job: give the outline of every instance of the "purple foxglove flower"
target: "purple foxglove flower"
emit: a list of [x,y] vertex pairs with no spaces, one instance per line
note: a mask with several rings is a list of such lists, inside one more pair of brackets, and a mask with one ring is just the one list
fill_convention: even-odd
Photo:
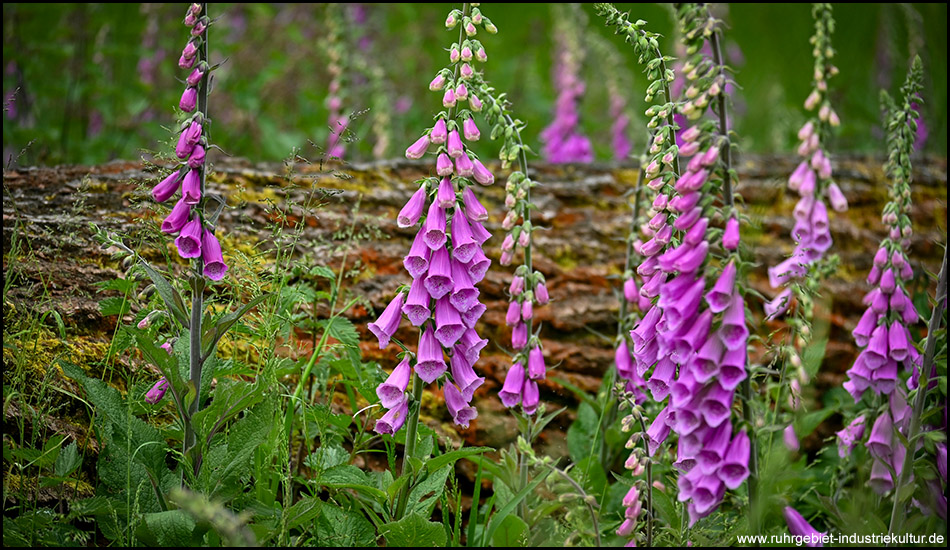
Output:
[[712,334],[702,345],[698,350],[693,359],[693,375],[697,382],[704,384],[720,374],[721,368],[721,359],[725,352],[721,340],[716,334]]
[[473,112],[479,112],[482,110],[483,104],[479,98],[475,95],[471,93],[469,100],[469,106]]
[[524,279],[521,275],[517,275],[512,278],[512,280],[509,288],[509,292],[511,296],[519,296],[524,290]]
[[888,329],[888,346],[890,358],[897,362],[904,361],[908,356],[908,350],[911,345],[909,341],[909,335],[905,326],[900,322],[893,322]]
[[894,390],[896,386],[898,370],[898,364],[894,361],[888,360],[884,365],[873,371],[871,385],[875,392],[890,395]]
[[456,202],[456,197],[454,188],[449,178],[446,177],[441,180],[437,191],[436,200],[439,207],[445,209],[454,207]]
[[419,341],[417,362],[415,366],[415,373],[426,383],[432,383],[447,370],[447,366],[444,360],[442,349],[432,329],[427,327],[420,337]]
[[718,159],[720,151],[719,147],[715,146],[711,146],[703,155],[701,158],[701,164],[706,167],[712,166]]
[[415,225],[421,217],[425,208],[426,194],[426,186],[422,185],[410,198],[398,214],[397,219],[397,225],[401,228],[407,228]]
[[184,159],[190,156],[193,149],[200,139],[202,131],[202,125],[195,121],[190,124],[180,135],[176,147],[176,156],[180,159]]
[[721,326],[719,330],[719,334],[726,348],[730,350],[744,349],[746,345],[746,341],[749,333],[746,324],[744,302],[740,294],[736,293],[731,303],[724,313]]
[[527,327],[526,323],[520,321],[515,324],[512,330],[512,347],[517,350],[523,349],[527,345],[528,335]]
[[[494,176],[484,165],[480,160],[476,159],[473,161],[473,177],[478,184],[485,185],[492,185],[494,182]],[[461,168],[460,170],[459,169],[461,175]]]
[[640,494],[635,483],[628,491],[625,495],[622,501],[622,505],[626,508],[630,508],[640,501]]
[[435,318],[437,330],[435,332],[436,337],[443,346],[447,348],[454,346],[466,329],[457,310],[452,306],[448,297],[444,297],[437,300],[435,308]]
[[478,248],[472,260],[468,265],[468,270],[473,282],[476,284],[482,280],[490,266],[491,262],[484,254],[482,250]]
[[807,273],[806,269],[802,264],[799,258],[793,256],[768,269],[769,282],[773,289],[782,287],[785,283],[794,278],[802,277]]
[[468,218],[469,224],[473,237],[478,244],[482,245],[491,237],[491,233],[488,232],[480,222],[468,216],[465,216]]
[[431,314],[429,308],[430,298],[429,294],[424,285],[424,279],[418,276],[412,283],[404,304],[401,309],[409,319],[413,326],[421,326],[423,322],[429,318]]
[[802,537],[807,547],[819,547],[823,546],[821,542],[824,533],[819,532],[810,525],[801,515],[798,511],[791,507],[784,507],[783,514],[787,523],[789,531],[793,536]]
[[398,329],[401,319],[401,312],[406,297],[404,293],[399,292],[388,305],[376,321],[368,325],[369,330],[377,337],[380,349],[385,349],[388,345],[391,338]]
[[696,246],[705,239],[706,231],[708,227],[708,218],[704,217],[701,218],[695,223],[689,229],[683,238],[683,242],[692,246]]
[[651,393],[655,401],[659,402],[665,399],[669,394],[675,372],[676,366],[668,357],[662,357],[657,363],[651,377],[647,383],[647,387]]
[[711,311],[715,313],[719,313],[723,311],[728,307],[735,292],[735,281],[736,269],[735,262],[730,262],[724,267],[720,276],[712,289],[705,295],[705,299]]
[[709,426],[717,426],[728,419],[730,415],[733,398],[733,391],[724,388],[716,382],[707,385],[704,389],[704,395],[699,407],[699,411]]
[[165,350],[169,355],[173,355],[173,351],[171,342],[165,342],[159,347]]
[[547,288],[545,282],[540,280],[535,287],[535,299],[539,305],[543,305],[547,304],[550,300]]
[[197,88],[193,87],[187,87],[181,96],[179,106],[182,111],[189,113],[195,111],[197,103]]
[[[681,294],[677,293],[672,283],[663,289],[658,305],[666,308],[664,317],[670,330],[678,330],[686,320],[692,319],[698,310],[702,296],[702,292],[704,288],[704,280],[700,276]],[[690,278],[694,276],[693,272],[683,274]]]
[[201,239],[203,230],[200,219],[196,217],[184,225],[179,236],[175,241],[179,254],[183,258],[196,258],[201,256]]
[[787,449],[792,452],[797,452],[800,448],[800,444],[795,432],[794,426],[790,424],[783,431],[783,441]]
[[448,134],[447,143],[447,151],[449,156],[456,159],[464,153],[464,148],[461,139],[457,130],[453,130]]
[[189,11],[186,16],[184,20],[184,24],[187,26],[192,27],[198,22],[196,15],[192,13]]
[[530,415],[535,413],[538,407],[540,395],[539,394],[539,388],[535,380],[527,379],[523,383],[521,401],[524,412]]
[[528,377],[532,380],[544,379],[546,374],[546,368],[542,351],[540,345],[534,347],[529,351],[528,364]]
[[446,83],[446,79],[442,73],[440,73],[429,83],[429,89],[432,91],[436,91],[440,90],[444,88]]
[[[708,333],[712,323],[712,311],[706,310],[691,322],[684,323],[684,327],[689,329],[683,332],[666,339],[672,342],[672,350],[669,357],[675,362],[679,364],[683,364],[691,354],[701,348],[707,340]],[[720,348],[719,354],[713,359],[717,364],[722,353]],[[715,337],[709,340],[719,340]]]
[[436,167],[437,174],[442,177],[449,176],[453,175],[453,165],[451,160],[449,156],[445,153],[440,153],[437,158]]
[[406,158],[414,160],[421,159],[427,151],[430,144],[430,136],[425,135],[421,137],[408,148],[405,153]]
[[182,52],[182,57],[188,58],[192,58],[196,56],[198,52],[198,49],[194,41],[189,41],[187,45],[184,48]]
[[[878,459],[886,461],[890,461],[893,456],[894,450],[894,437],[892,420],[889,412],[885,411],[884,413],[880,414],[874,423],[868,440],[866,445],[870,453]],[[901,446],[898,442],[897,446]]]
[[184,202],[190,205],[195,205],[199,203],[201,198],[201,185],[199,171],[191,168],[185,176],[182,185],[182,193]]
[[203,275],[214,281],[219,281],[223,279],[228,269],[228,267],[224,261],[220,245],[212,231],[205,230],[202,237],[201,250],[201,254],[204,266],[203,271]]
[[877,312],[870,308],[865,311],[856,327],[851,333],[854,338],[856,343],[859,347],[864,347],[868,345],[871,336],[877,327],[880,316]]
[[188,221],[190,214],[191,206],[182,199],[180,199],[173,208],[170,213],[165,219],[162,224],[161,229],[164,233],[172,234],[180,231]]
[[470,219],[468,220],[482,222],[488,219],[487,210],[479,201],[470,187],[465,187],[463,194],[463,201],[466,217]]
[[446,234],[446,211],[438,205],[438,201],[433,201],[429,207],[423,228],[425,233],[425,244],[433,251],[444,247],[447,239]]
[[636,303],[639,297],[639,291],[636,284],[635,277],[631,277],[625,280],[623,288],[624,292],[624,296],[627,302],[632,303]]
[[863,436],[865,429],[866,420],[863,414],[855,419],[840,431],[836,432],[838,448],[838,452],[840,459],[850,455],[855,445]]
[[631,338],[636,348],[639,348],[649,341],[654,339],[656,332],[656,326],[663,313],[661,307],[653,307],[647,312],[630,333]]
[[462,153],[455,161],[455,169],[460,176],[467,177],[473,177],[475,168],[472,160],[466,153]]
[[189,58],[182,55],[179,59],[178,64],[179,68],[184,69],[189,69],[193,67],[197,61],[197,57],[195,56]]
[[[450,302],[455,309],[462,313],[466,312],[474,306],[477,301],[480,291],[474,287],[466,266],[456,258],[452,262],[452,277],[454,284],[450,298]],[[456,219],[461,217],[457,215]]]
[[692,142],[684,143],[679,149],[679,154],[683,157],[687,157],[695,155],[699,150],[700,145],[699,142],[694,141]]
[[378,420],[375,426],[376,433],[393,435],[402,428],[408,415],[408,399],[404,399],[398,404],[392,408]]
[[204,76],[205,72],[201,67],[196,67],[189,75],[186,79],[186,83],[188,86],[195,87],[199,84]]
[[734,390],[742,380],[746,379],[746,367],[747,351],[741,348],[736,350],[726,350],[722,358],[717,379],[720,385],[724,388],[730,390]]
[[444,118],[440,118],[433,127],[429,135],[429,138],[433,144],[442,144],[446,142],[448,135],[446,122]]
[[[636,270],[638,274],[645,278],[652,277],[660,268],[658,257],[654,256],[650,256],[640,263]],[[634,297],[639,296],[639,290],[634,283]]]
[[886,264],[888,259],[889,253],[885,247],[881,246],[877,251],[874,257],[873,261],[873,265],[879,267],[883,268]]
[[516,301],[511,301],[509,305],[506,316],[506,325],[510,326],[514,325],[520,321],[520,316],[521,312],[520,307],[520,303]]
[[666,440],[671,430],[671,428],[668,422],[670,414],[670,408],[668,405],[657,415],[646,432],[648,440],[648,451],[650,456],[654,455],[659,446]]
[[429,269],[424,284],[430,295],[433,299],[437,300],[451,292],[454,286],[451,276],[451,259],[448,251],[444,248],[440,248],[432,253]]
[[164,376],[161,377],[145,395],[145,401],[150,404],[155,404],[162,400],[169,387],[168,383]]
[[889,295],[893,292],[896,286],[896,278],[894,273],[891,268],[887,268],[883,273],[880,280],[879,286],[882,292]]
[[750,441],[746,431],[740,431],[733,439],[728,448],[718,471],[717,475],[726,487],[733,490],[739,487],[749,475],[748,465],[750,454]]
[[376,393],[383,407],[390,409],[394,408],[406,399],[405,395],[411,376],[411,366],[408,354],[397,366],[387,378],[385,382],[377,387]]
[[476,250],[480,250],[480,245],[474,238],[469,224],[464,215],[458,213],[453,217],[451,235],[452,239],[453,253],[454,257],[461,263],[468,263],[474,258]]
[[685,231],[692,227],[702,216],[702,210],[699,206],[692,210],[678,217],[673,223],[673,227],[678,230]]
[[714,477],[720,463],[727,452],[731,437],[732,431],[731,423],[725,422],[716,428],[712,428],[707,431],[699,449],[696,454],[697,462],[700,471],[703,475]]
[[199,20],[190,31],[191,35],[196,37],[201,35],[205,31],[207,27],[205,23]]
[[865,364],[868,369],[873,371],[886,363],[888,356],[888,333],[886,324],[882,324],[875,328],[868,343],[868,347],[862,353],[865,358]]
[[694,191],[681,195],[679,195],[670,200],[668,208],[677,213],[681,213],[689,211],[694,208],[702,196],[698,191]]
[[832,182],[827,188],[829,200],[834,210],[838,212],[843,212],[848,210],[848,203],[846,198],[836,183]]
[[533,306],[532,301],[530,297],[526,297],[523,301],[521,305],[521,319],[527,321],[533,318]]
[[427,245],[425,241],[425,234],[424,230],[420,230],[414,239],[409,252],[405,258],[403,264],[407,271],[414,279],[418,278],[427,272],[429,268],[429,262],[431,250]]
[[739,229],[739,223],[737,218],[733,217],[728,220],[723,236],[722,243],[723,248],[727,250],[735,250],[738,246],[740,240]]
[[480,132],[475,122],[474,118],[470,117],[463,122],[463,134],[466,140],[472,141],[476,141],[480,139]]
[[487,339],[480,338],[475,330],[470,328],[463,334],[459,345],[465,349],[465,357],[468,362],[473,365],[477,362],[480,356],[480,352],[488,343]]
[[187,163],[189,167],[193,169],[197,169],[204,165],[206,154],[205,148],[201,145],[196,145],[193,150],[189,158]]
[[456,98],[454,90],[450,87],[447,87],[443,95],[442,103],[445,108],[450,108],[456,106]]
[[177,170],[168,176],[153,188],[151,193],[154,200],[157,202],[161,203],[166,201],[178,191],[182,179],[181,172]]
[[525,383],[524,374],[524,367],[519,363],[515,363],[508,369],[508,373],[505,377],[505,382],[497,396],[501,399],[501,404],[509,408],[513,407],[521,402],[522,389]]
[[793,172],[789,179],[789,188],[798,192],[806,176],[806,173],[811,171],[808,165],[807,161],[802,161]]
[[660,347],[658,339],[655,339],[640,348],[636,348],[634,358],[636,362],[636,369],[633,376],[628,377],[631,381],[644,375],[649,368],[653,366],[659,356]]
[[792,289],[786,289],[781,292],[772,300],[764,304],[765,318],[767,320],[775,319],[785,313],[790,306],[792,299]]
[[708,242],[704,241],[698,245],[683,253],[673,261],[673,265],[676,270],[685,273],[691,273],[697,271],[706,258],[708,250]]
[[461,315],[463,323],[470,329],[474,328],[476,323],[488,308],[484,304],[476,302],[472,307]]
[[633,361],[625,338],[620,340],[620,342],[615,351],[615,356],[614,360],[618,372],[623,378],[628,379],[633,378],[634,372]]

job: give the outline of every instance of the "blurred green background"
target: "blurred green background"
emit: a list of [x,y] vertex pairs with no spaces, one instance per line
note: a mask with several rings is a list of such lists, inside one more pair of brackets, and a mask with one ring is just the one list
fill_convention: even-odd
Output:
[[[22,165],[69,163],[95,164],[115,159],[133,159],[161,148],[174,121],[185,72],[177,68],[177,59],[189,33],[181,23],[187,4],[13,4],[3,4],[4,162]],[[294,147],[323,146],[329,134],[327,106],[328,4],[210,4],[210,15],[217,20],[210,32],[211,60],[225,62],[216,73],[210,106],[215,142],[230,154],[260,162],[286,159]],[[926,131],[925,151],[946,156],[947,64],[947,4],[835,4],[837,30],[834,39],[841,73],[832,82],[834,103],[844,123],[830,151],[879,152],[883,149],[879,117],[879,89],[898,90],[913,52],[922,55],[926,72],[922,116]],[[363,23],[351,4],[336,8],[343,14],[345,47],[367,67],[379,67],[384,103],[373,103],[371,83],[360,71],[349,73],[345,110],[356,113],[346,160],[373,158],[373,118],[384,104],[388,109],[389,157],[401,156],[439,109],[441,95],[427,91],[428,82],[447,61],[446,47],[458,37],[442,25],[453,4],[361,4]],[[806,117],[801,106],[811,86],[812,60],[808,40],[813,31],[810,4],[722,4],[716,8],[727,25],[727,57],[736,69],[735,126],[745,152],[792,152],[796,132]],[[552,10],[545,4],[483,4],[481,10],[499,27],[498,35],[479,35],[489,55],[484,74],[499,90],[508,92],[516,115],[529,123],[525,138],[539,151],[538,134],[550,121],[556,92],[551,83],[553,44]],[[611,159],[608,102],[604,83],[611,66],[589,49],[582,70],[588,89],[580,108],[582,130],[593,140],[597,160]],[[583,17],[572,21],[592,44],[599,35],[619,52],[629,85],[630,112],[639,117],[630,128],[637,152],[643,145],[642,103],[645,80],[629,46],[611,32],[589,4],[582,5]],[[675,35],[671,7],[653,4],[616,4],[666,37],[660,45],[673,56]]]

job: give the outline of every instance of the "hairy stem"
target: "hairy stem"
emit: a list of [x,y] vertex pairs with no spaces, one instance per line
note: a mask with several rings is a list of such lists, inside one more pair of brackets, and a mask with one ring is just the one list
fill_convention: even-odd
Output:
[[[413,393],[413,402],[410,409],[410,415],[407,421],[407,428],[405,450],[402,463],[400,476],[406,476],[409,472],[409,465],[410,459],[415,453],[419,416],[424,384],[414,372],[412,381]],[[397,521],[403,518],[407,509],[408,501],[412,483],[412,479],[408,482],[404,483],[400,491],[395,518]]]

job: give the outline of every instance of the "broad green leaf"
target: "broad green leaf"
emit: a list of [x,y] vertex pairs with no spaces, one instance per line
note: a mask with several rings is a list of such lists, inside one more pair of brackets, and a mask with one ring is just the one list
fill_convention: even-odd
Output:
[[188,514],[181,510],[170,510],[165,512],[148,513],[143,516],[143,521],[136,530],[136,537],[142,542],[150,546],[156,546],[176,548],[189,547],[193,545],[193,533],[196,525],[194,519]]
[[802,415],[794,421],[794,428],[796,436],[800,439],[804,438],[811,434],[823,421],[836,412],[835,409],[825,408]]
[[411,513],[399,521],[388,524],[381,529],[381,533],[386,539],[387,547],[443,547],[446,542],[446,534],[442,524],[432,522],[417,513]]
[[350,456],[348,452],[341,445],[323,445],[305,458],[305,465],[310,468],[319,471],[324,471],[334,467],[346,464],[349,460]]
[[527,540],[528,526],[526,522],[516,515],[508,515],[501,523],[499,527],[494,533],[492,537],[492,545],[496,547],[524,547]]
[[678,529],[681,523],[675,504],[665,492],[654,489],[653,494],[653,504],[658,512],[658,516],[666,522],[671,527]]
[[592,456],[584,459],[577,463],[570,471],[570,475],[590,494],[599,495],[603,493],[606,488],[607,482],[607,477],[599,461],[599,457]]
[[345,510],[337,506],[325,505],[321,507],[321,513],[316,521],[316,539],[312,541],[315,545],[325,547],[363,547],[376,546],[376,537],[375,530],[370,522],[359,512],[350,510]]
[[513,512],[516,506],[538,487],[547,477],[551,471],[547,469],[538,475],[525,487],[520,491],[511,499],[490,519],[485,536],[488,540],[493,540],[494,534],[500,527],[505,518]]
[[[288,529],[295,529],[310,523],[319,515],[323,503],[320,499],[308,497],[299,501],[291,507],[283,511]],[[306,526],[304,530],[310,530]]]
[[99,302],[99,308],[101,315],[108,317],[109,316],[124,316],[130,311],[131,305],[128,299],[124,297],[117,297],[114,296],[105,298]]
[[578,407],[577,418],[567,430],[567,440],[569,455],[574,463],[578,463],[591,456],[599,455],[599,447],[602,443],[602,438],[599,437],[599,421],[598,416],[593,407],[584,402]]
[[61,451],[56,459],[54,470],[56,476],[61,477],[66,477],[74,471],[81,465],[82,461],[78,453],[76,441],[73,441]]
[[434,507],[445,488],[447,479],[452,470],[447,468],[442,468],[428,476],[416,485],[410,492],[408,509],[412,512],[418,512],[427,517],[431,516]]

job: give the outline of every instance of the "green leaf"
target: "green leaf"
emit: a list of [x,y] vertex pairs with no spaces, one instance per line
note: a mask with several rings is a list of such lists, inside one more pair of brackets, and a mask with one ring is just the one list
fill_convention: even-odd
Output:
[[99,308],[101,315],[106,316],[115,316],[113,315],[124,316],[129,312],[131,307],[129,300],[124,297],[116,297],[114,296],[105,298],[99,302]]
[[299,501],[289,508],[284,510],[283,514],[286,519],[286,524],[288,529],[295,529],[311,522],[319,515],[323,502],[318,498],[307,497]]
[[316,522],[316,540],[312,541],[315,545],[327,547],[365,547],[376,546],[375,530],[370,522],[358,512],[344,509],[337,506],[326,505],[321,507],[321,513]]
[[381,533],[386,539],[387,547],[443,547],[446,542],[446,534],[442,524],[428,521],[425,517],[415,513],[411,513],[399,521],[384,526]]
[[359,343],[359,335],[353,323],[344,317],[334,317],[325,320],[321,323],[328,332],[330,336],[337,340],[345,346],[352,348],[358,347]]
[[349,460],[350,456],[348,452],[341,445],[323,445],[305,458],[305,465],[310,468],[319,471],[324,471],[334,467],[346,464]]
[[515,507],[540,485],[547,477],[551,472],[551,470],[546,470],[533,479],[529,484],[520,491],[499,510],[490,520],[487,528],[486,539],[493,540],[494,534],[506,517],[511,514]]
[[142,260],[140,264],[154,284],[157,292],[164,302],[170,313],[186,330],[189,326],[189,317],[183,299],[176,289],[157,271],[149,265],[146,261]]
[[516,515],[508,515],[501,523],[498,529],[492,536],[492,545],[496,547],[526,547],[528,527],[526,522]]
[[78,453],[76,441],[73,441],[61,451],[56,459],[54,470],[55,475],[59,477],[66,477],[74,471],[81,465],[82,461]]
[[490,447],[469,447],[448,452],[433,458],[425,463],[425,468],[431,474],[436,472],[443,467],[452,465],[458,460],[482,453],[495,451]]
[[211,327],[206,332],[202,340],[203,355],[210,355],[220,340],[234,325],[243,316],[272,294],[268,293],[257,296],[237,310],[224,316],[220,319]]
[[582,485],[589,494],[601,495],[605,490],[607,485],[607,477],[601,465],[598,457],[591,456],[580,461],[570,471],[571,476]]
[[658,512],[658,516],[664,520],[671,527],[678,529],[681,523],[676,507],[668,495],[662,491],[655,490],[653,493],[653,503]]
[[177,548],[192,546],[193,542],[192,534],[196,525],[194,519],[188,514],[181,510],[171,510],[167,511],[144,514],[143,521],[136,530],[136,537],[146,545]]
[[425,478],[413,487],[409,497],[409,512],[418,512],[427,517],[431,516],[434,507],[444,490],[448,476],[452,471],[447,468],[443,468]]
[[835,413],[835,409],[828,408],[808,413],[798,418],[794,421],[794,428],[796,436],[800,439],[804,438],[811,434],[822,422],[830,416]]
[[599,421],[598,416],[593,407],[585,402],[578,407],[577,418],[567,430],[567,440],[569,455],[574,463],[578,463],[587,458],[599,454],[599,446],[603,442],[599,436]]
[[318,265],[310,268],[309,274],[331,280],[336,280],[336,274],[329,268],[325,266]]

